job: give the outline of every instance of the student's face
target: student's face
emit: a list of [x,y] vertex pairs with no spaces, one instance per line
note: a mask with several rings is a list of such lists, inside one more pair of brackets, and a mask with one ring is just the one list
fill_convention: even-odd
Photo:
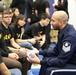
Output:
[[51,21],[49,20],[51,19],[46,18],[43,22],[46,27],[49,23]]
[[2,18],[2,22],[3,22],[7,25],[9,25],[11,22],[12,18],[11,14],[4,14]]
[[19,14],[19,10],[17,8],[14,12],[15,16],[18,16]]
[[18,24],[21,28],[22,27],[26,24],[25,19],[25,18],[21,20],[18,20]]
[[59,30],[60,21],[54,16],[52,16],[50,24],[52,25],[53,29],[58,30]]

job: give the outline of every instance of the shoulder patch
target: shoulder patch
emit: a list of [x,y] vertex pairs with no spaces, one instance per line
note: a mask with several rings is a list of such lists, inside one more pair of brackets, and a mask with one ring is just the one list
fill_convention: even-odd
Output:
[[65,43],[64,41],[62,48],[64,52],[66,52],[70,51],[71,47],[71,44],[70,43],[66,41]]

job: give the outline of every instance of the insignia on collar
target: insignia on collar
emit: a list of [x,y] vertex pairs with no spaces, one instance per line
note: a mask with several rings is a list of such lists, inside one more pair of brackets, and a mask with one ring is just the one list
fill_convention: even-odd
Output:
[[70,51],[71,47],[71,44],[70,43],[66,41],[65,43],[64,41],[62,48],[64,52],[66,52]]

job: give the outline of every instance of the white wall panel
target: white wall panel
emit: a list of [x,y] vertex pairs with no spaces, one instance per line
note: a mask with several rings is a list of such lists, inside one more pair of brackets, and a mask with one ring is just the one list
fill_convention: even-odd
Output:
[[76,30],[76,0],[68,0],[68,5],[69,17],[70,15],[69,20],[69,22],[71,25],[72,23],[75,28]]

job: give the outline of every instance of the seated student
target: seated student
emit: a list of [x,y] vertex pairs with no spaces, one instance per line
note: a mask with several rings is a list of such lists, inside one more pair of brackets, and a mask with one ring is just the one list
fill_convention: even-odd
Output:
[[[27,2],[27,20],[30,26],[31,25],[32,25],[37,22],[40,21],[41,14],[46,13],[49,15],[50,15],[50,10],[49,12],[50,6],[50,5],[48,1],[49,0],[27,0],[26,4]],[[47,24],[46,37],[46,38],[48,46],[49,46],[51,42],[50,41],[50,32],[51,28],[50,23],[48,26]]]
[[[15,42],[12,30],[9,26],[10,22],[11,24],[11,19],[12,19],[10,11],[6,9],[6,10],[3,11],[2,16],[2,20],[0,24],[0,32],[2,32],[3,37],[6,44],[10,51],[14,53],[18,53],[17,54],[19,57],[19,59],[23,60],[21,61],[22,65],[23,63],[27,62],[26,61],[25,59],[26,55],[26,51],[25,48],[23,48],[20,46]],[[22,72],[24,68],[23,67],[28,67],[26,66],[20,65],[23,66],[22,68]],[[27,72],[25,71],[24,71],[25,73]],[[25,62],[22,62],[23,61],[25,61]],[[7,61],[7,60],[6,59],[6,61]],[[26,64],[27,66],[27,63]],[[25,70],[26,70],[26,69],[25,68]]]
[[[19,65],[20,62],[16,60],[14,61],[13,59],[15,59],[15,57],[18,57],[19,58],[18,55],[16,53],[12,53],[11,51],[10,52],[6,45],[3,39],[2,39],[3,38],[3,36],[1,36],[1,38],[0,38],[0,47],[2,50],[1,49],[2,59],[3,59],[3,61],[7,67],[8,68],[10,69],[11,68],[11,72],[16,75],[19,75],[20,74],[21,75],[20,71],[21,72],[20,70],[21,70],[22,66],[21,64]],[[0,9],[0,22],[2,20],[2,12],[3,12],[3,8],[2,7],[0,7],[1,9]],[[14,70],[16,70],[17,72],[13,72]],[[0,31],[0,35],[2,35]],[[8,61],[10,62],[7,64]],[[7,60],[7,61],[4,61],[4,60]],[[12,64],[12,66],[10,66]],[[13,69],[16,68],[16,69]],[[14,63],[16,63],[14,64]],[[17,58],[16,59],[17,59]],[[10,60],[10,61],[9,60]],[[21,66],[21,67],[20,67]],[[17,73],[18,72],[18,73]]]
[[[7,67],[7,68],[15,70],[13,69],[15,68],[20,69],[22,72],[22,66],[20,62],[18,61],[19,57],[16,53],[12,53],[8,48],[9,47],[7,47],[5,42],[1,31],[0,32],[0,50],[2,57],[3,61]],[[17,75],[16,72],[15,74]],[[9,62],[8,63],[8,61],[9,61]],[[11,66],[11,64],[12,64],[12,65]],[[14,72],[13,71],[13,73],[14,73]]]
[[10,71],[9,71],[3,61],[2,62],[1,51],[0,53],[0,75],[11,75]]
[[72,25],[68,24],[67,19],[68,21],[68,16],[66,12],[64,11],[57,11],[53,13],[51,20],[51,22],[50,22],[53,27],[55,30],[59,30],[58,39],[58,41],[55,48],[52,50],[46,50],[42,51],[44,50],[40,50],[34,49],[33,52],[37,53],[35,54],[40,54],[44,56],[44,59],[40,60],[34,53],[34,57],[32,58],[27,58],[27,60],[33,63],[41,64],[41,67],[39,75],[50,75],[51,71],[55,69],[61,69],[65,68],[63,69],[69,69],[67,68],[71,69],[75,68],[76,70],[76,68],[75,64],[76,66],[76,60],[75,62],[76,58],[76,31]]
[[14,37],[16,42],[22,47],[23,47],[27,48],[32,49],[33,46],[31,45],[34,45],[36,42],[34,38],[29,39],[31,38],[23,39],[21,39],[22,36],[24,32],[24,27],[26,22],[25,21],[25,15],[19,14],[21,15],[17,16],[15,22],[11,25],[9,26],[13,29],[14,33]]
[[49,24],[50,20],[50,16],[48,14],[44,13],[41,15],[41,17],[40,21],[33,24],[28,28],[26,29],[22,37],[23,39],[28,38],[35,38],[37,42],[42,49],[44,49],[48,48],[47,42],[46,39],[46,33],[47,25]]
[[27,48],[32,49],[33,45],[32,47],[32,44],[35,44],[35,39],[22,39],[22,36],[24,32],[24,28],[26,23],[25,20],[26,20],[25,15],[19,14],[21,15],[17,16],[13,24],[9,26],[13,29],[14,34],[14,38],[17,43],[22,47],[23,47]]

